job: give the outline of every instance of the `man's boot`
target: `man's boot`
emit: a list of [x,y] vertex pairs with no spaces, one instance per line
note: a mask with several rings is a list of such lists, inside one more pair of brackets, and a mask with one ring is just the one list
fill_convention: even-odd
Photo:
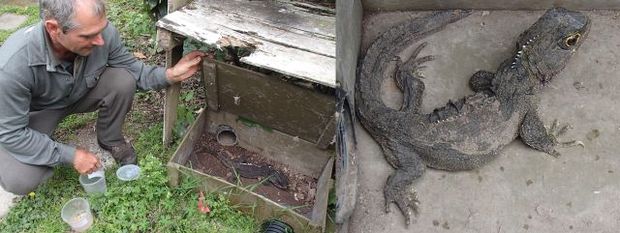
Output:
[[125,142],[126,143],[120,145],[114,146],[109,146],[99,143],[99,146],[105,150],[109,151],[116,162],[120,166],[122,166],[128,164],[133,164],[137,165],[137,157],[135,153],[135,151],[131,143]]

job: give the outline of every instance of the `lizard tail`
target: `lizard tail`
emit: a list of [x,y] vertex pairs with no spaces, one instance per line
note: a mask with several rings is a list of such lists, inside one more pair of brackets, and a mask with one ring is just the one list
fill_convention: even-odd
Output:
[[394,113],[399,111],[388,107],[381,101],[381,87],[385,77],[393,77],[393,75],[384,75],[388,63],[393,61],[399,51],[429,35],[441,30],[447,25],[468,16],[472,11],[460,10],[453,11],[441,11],[432,13],[429,15],[413,19],[397,25],[389,29],[373,42],[366,52],[358,67],[358,76],[356,82],[356,110],[361,122],[367,127],[372,127],[373,123],[365,124],[369,122],[381,120],[382,116],[391,115],[385,113]]

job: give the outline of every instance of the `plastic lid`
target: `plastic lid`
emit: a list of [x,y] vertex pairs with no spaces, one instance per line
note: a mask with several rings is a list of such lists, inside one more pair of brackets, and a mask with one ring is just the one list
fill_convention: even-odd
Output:
[[121,167],[117,169],[116,174],[119,179],[123,181],[129,181],[137,179],[140,175],[140,167],[136,165],[132,164],[128,164],[128,165],[121,166]]

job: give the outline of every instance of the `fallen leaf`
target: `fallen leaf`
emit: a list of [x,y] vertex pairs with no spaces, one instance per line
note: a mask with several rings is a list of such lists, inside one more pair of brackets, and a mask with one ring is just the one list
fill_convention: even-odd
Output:
[[198,208],[201,213],[209,213],[210,211],[210,209],[206,201],[205,200],[204,193],[201,191],[199,195],[198,202]]
[[147,58],[145,54],[140,52],[135,52],[133,53],[134,57],[135,57],[139,59],[145,59]]

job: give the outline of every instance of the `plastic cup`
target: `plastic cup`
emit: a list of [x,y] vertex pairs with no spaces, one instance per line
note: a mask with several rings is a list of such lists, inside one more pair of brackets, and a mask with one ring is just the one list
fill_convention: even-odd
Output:
[[103,174],[103,172],[95,176],[84,175],[80,175],[79,180],[80,183],[83,187],[86,192],[90,194],[93,193],[105,193],[107,189],[104,172]]
[[118,178],[119,179],[123,181],[129,181],[138,179],[140,175],[140,167],[136,165],[131,164],[127,164],[117,169],[116,174]]
[[61,211],[61,216],[64,222],[70,225],[71,229],[77,232],[83,232],[89,229],[93,222],[93,218],[88,201],[83,198],[76,198],[72,199],[64,205]]

